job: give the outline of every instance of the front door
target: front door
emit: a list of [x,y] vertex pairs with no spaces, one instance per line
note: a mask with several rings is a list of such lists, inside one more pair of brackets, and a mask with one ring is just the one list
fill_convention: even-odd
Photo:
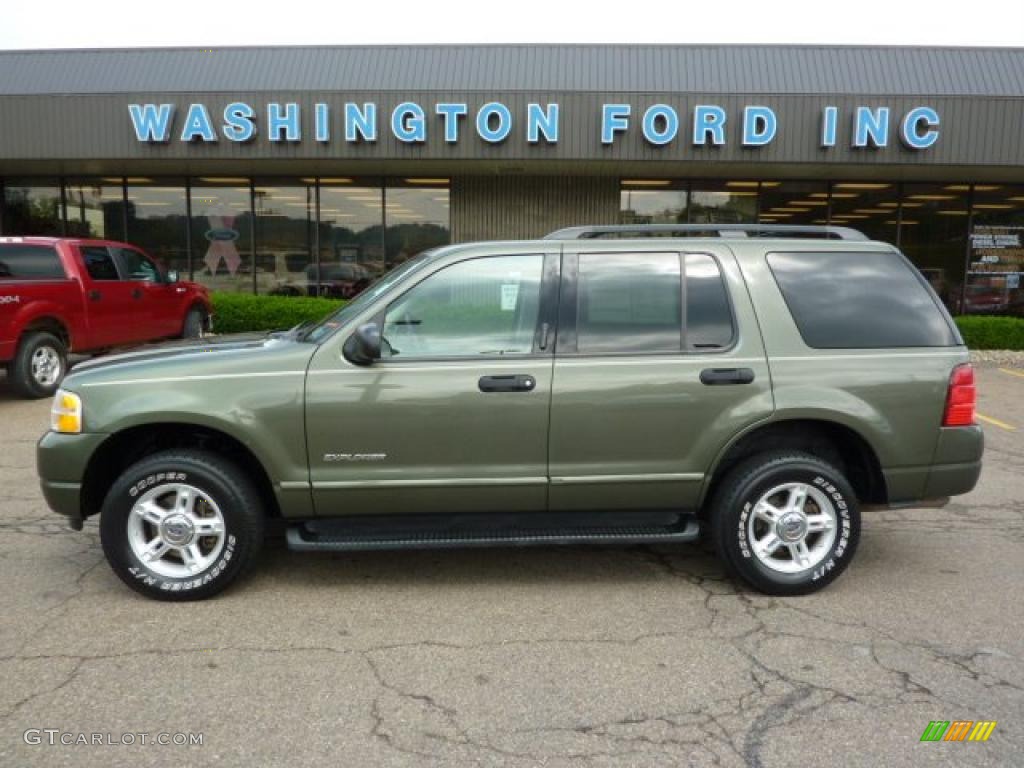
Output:
[[550,449],[550,508],[554,511],[592,509],[694,509],[709,467],[728,438],[771,413],[772,399],[769,372],[752,308],[734,255],[721,245],[703,253],[684,253],[651,245],[649,250],[607,242],[566,244],[558,342],[554,373]]
[[389,513],[543,511],[547,502],[547,438],[551,389],[554,310],[559,265],[556,254],[515,253],[465,259],[433,270],[389,304],[367,310],[383,329],[383,358],[366,367],[351,364],[341,354],[345,331],[320,347],[311,364],[307,380],[306,421],[311,485],[317,514],[323,516]]
[[112,248],[118,258],[123,279],[131,285],[132,296],[136,298],[140,320],[145,326],[145,339],[153,339],[179,335],[183,327],[183,313],[180,308],[181,301],[180,286],[174,286],[166,281],[163,274],[154,261],[141,252],[133,248]]

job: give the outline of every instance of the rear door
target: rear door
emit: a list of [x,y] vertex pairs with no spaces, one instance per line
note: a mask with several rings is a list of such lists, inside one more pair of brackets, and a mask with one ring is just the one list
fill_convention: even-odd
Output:
[[706,474],[719,450],[731,437],[772,412],[771,385],[761,338],[735,258],[727,247],[717,245],[689,253],[652,242],[642,245],[592,241],[564,245],[557,348],[554,367],[550,444],[550,509],[684,509],[696,507]]
[[142,340],[149,337],[150,320],[143,311],[142,292],[137,287],[122,279],[116,262],[110,248],[102,245],[79,245],[78,249],[83,267],[82,271],[88,320],[92,339],[90,346],[95,348],[118,345]]

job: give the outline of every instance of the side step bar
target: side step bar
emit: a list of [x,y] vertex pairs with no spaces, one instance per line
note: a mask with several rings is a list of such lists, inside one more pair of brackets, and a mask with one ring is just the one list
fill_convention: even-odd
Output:
[[326,526],[320,521],[289,526],[286,536],[288,548],[299,551],[344,551],[411,550],[454,548],[555,546],[588,544],[599,545],[618,545],[692,542],[699,537],[699,522],[688,515],[676,526],[595,527],[473,530],[445,530],[436,532],[419,530],[391,530],[384,528],[378,532],[355,531],[347,532],[340,526]]

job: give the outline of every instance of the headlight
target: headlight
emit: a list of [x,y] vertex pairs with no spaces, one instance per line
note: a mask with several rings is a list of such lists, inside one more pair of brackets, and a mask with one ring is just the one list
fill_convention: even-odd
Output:
[[76,434],[82,432],[82,402],[80,396],[59,388],[55,395],[51,409],[51,418],[50,425],[52,430],[59,433]]

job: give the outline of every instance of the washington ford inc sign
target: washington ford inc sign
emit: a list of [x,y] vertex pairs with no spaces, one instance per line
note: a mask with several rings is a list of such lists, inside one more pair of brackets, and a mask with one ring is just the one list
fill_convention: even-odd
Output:
[[[304,113],[297,102],[271,103],[259,112],[251,104],[235,101],[219,110],[197,102],[180,111],[172,104],[131,104],[127,107],[137,141],[147,143],[226,141],[240,143],[255,141],[261,135],[271,142],[300,142],[310,134],[315,142],[375,143],[385,130],[400,142],[412,144],[426,143],[429,132],[438,131],[449,145],[461,142],[468,133],[486,144],[500,144],[517,133],[530,144],[558,144],[563,113],[558,103],[528,103],[523,114],[516,114],[504,103],[492,101],[472,109],[465,102],[441,102],[425,105],[408,100],[387,111],[374,103],[314,104],[311,113]],[[639,110],[625,103],[603,103],[598,114],[601,144],[611,145],[628,132],[640,132],[647,143],[657,146],[686,141],[695,146],[726,144],[727,136],[736,137],[745,148],[770,145],[784,128],[771,106],[746,105],[738,115],[730,115],[721,105],[699,104],[684,112],[663,102]],[[850,114],[843,115],[837,106],[824,106],[820,114],[820,146],[836,147],[840,121],[849,121],[851,147],[883,148],[897,137],[904,146],[916,150],[927,149],[939,139],[941,117],[933,107],[919,106],[897,115],[887,106],[855,106]]]

